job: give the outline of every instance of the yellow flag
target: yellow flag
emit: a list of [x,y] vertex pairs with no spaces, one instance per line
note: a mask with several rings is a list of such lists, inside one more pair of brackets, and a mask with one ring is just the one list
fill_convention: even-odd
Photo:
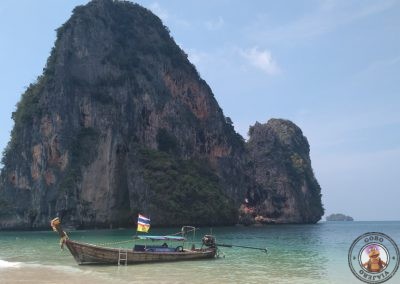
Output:
[[137,230],[139,232],[148,232],[150,228],[150,219],[140,214],[138,215]]

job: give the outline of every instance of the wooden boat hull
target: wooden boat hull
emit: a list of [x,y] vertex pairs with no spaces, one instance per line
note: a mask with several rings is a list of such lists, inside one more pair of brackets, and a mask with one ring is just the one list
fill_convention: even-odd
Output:
[[[177,261],[192,260],[207,259],[214,258],[216,253],[216,248],[209,248],[193,250],[185,250],[181,252],[161,252],[135,251],[127,249],[108,248],[74,241],[67,239],[65,244],[78,264],[109,264],[118,265],[121,250],[124,254],[126,251],[127,264],[134,264],[158,262],[164,262]],[[121,264],[125,264],[124,260],[119,263]]]

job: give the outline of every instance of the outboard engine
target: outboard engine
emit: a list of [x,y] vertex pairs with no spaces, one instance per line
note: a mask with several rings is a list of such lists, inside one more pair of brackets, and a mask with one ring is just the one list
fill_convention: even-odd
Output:
[[216,240],[214,236],[212,235],[205,235],[202,239],[202,244],[207,247],[214,248],[216,247]]

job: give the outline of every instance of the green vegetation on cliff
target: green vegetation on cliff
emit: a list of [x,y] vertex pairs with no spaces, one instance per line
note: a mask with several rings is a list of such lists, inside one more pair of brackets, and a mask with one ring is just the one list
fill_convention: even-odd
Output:
[[3,216],[9,215],[12,211],[13,213],[13,208],[9,202],[7,201],[2,197],[0,197],[0,215],[5,215]]
[[298,128],[291,123],[277,120],[264,127],[258,126],[250,131],[260,132],[246,143],[234,129],[232,120],[224,115],[208,85],[200,76],[159,18],[146,9],[128,1],[96,0],[75,9],[70,19],[58,29],[55,45],[47,62],[42,76],[26,90],[12,115],[15,123],[10,143],[5,151],[0,183],[0,206],[14,209],[13,222],[3,221],[0,213],[0,227],[14,226],[47,227],[49,216],[58,214],[66,225],[86,227],[105,226],[126,226],[137,212],[148,211],[154,225],[174,226],[183,224],[204,225],[228,225],[236,223],[241,202],[248,197],[252,219],[268,222],[317,222],[323,212],[320,200],[320,188],[312,172],[308,143]]
[[251,157],[249,168],[251,174],[258,184],[254,191],[248,194],[251,210],[242,209],[241,220],[245,223],[251,223],[251,217],[255,217],[254,221],[264,223],[272,222],[281,223],[297,223],[301,222],[312,223],[319,221],[324,212],[321,200],[321,188],[314,175],[309,154],[309,143],[300,128],[290,121],[281,119],[271,119],[265,124],[257,123],[248,130],[250,138],[246,145]]
[[76,136],[76,138],[72,141],[71,146],[70,162],[66,170],[63,178],[60,183],[59,190],[62,193],[72,193],[76,185],[80,180],[82,176],[81,167],[88,166],[95,157],[97,153],[97,148],[99,136],[99,132],[92,128],[82,128]]
[[30,84],[26,91],[22,95],[20,100],[16,106],[16,110],[12,114],[12,118],[14,121],[14,126],[11,132],[11,137],[5,149],[3,150],[1,163],[6,166],[9,153],[13,152],[17,152],[21,150],[24,139],[23,137],[24,133],[24,129],[28,125],[32,127],[34,118],[40,118],[43,112],[43,108],[40,104],[39,101],[41,93],[46,83],[47,78],[46,80],[45,76],[39,76],[35,83]]
[[198,225],[235,224],[237,216],[237,210],[227,195],[223,192],[219,183],[219,179],[211,169],[206,161],[196,160],[185,160],[179,159],[167,153],[148,149],[140,149],[140,162],[143,167],[143,174],[145,181],[149,187],[151,203],[154,207],[151,211],[160,213],[163,218],[165,225],[174,224],[194,224]]

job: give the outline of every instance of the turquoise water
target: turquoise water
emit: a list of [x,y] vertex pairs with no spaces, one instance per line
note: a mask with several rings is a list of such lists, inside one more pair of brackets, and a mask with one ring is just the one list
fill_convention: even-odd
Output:
[[[313,225],[281,225],[257,227],[227,227],[213,228],[212,232],[220,243],[265,247],[269,250],[267,254],[260,251],[236,248],[220,248],[226,256],[213,260],[153,264],[143,264],[124,267],[112,266],[78,266],[73,259],[68,250],[59,250],[58,235],[51,231],[39,232],[0,232],[0,283],[107,283],[111,282],[116,283],[361,283],[352,274],[347,263],[348,250],[353,240],[363,233],[375,231],[387,234],[399,245],[400,241],[400,222],[325,222]],[[68,233],[71,239],[95,244],[128,240],[133,236],[135,230],[94,230],[90,231],[73,231]],[[151,234],[166,234],[178,231],[178,229],[152,229]],[[398,273],[386,283],[400,283],[400,270]],[[202,228],[197,234],[199,241],[201,236],[210,232],[210,228]],[[115,246],[120,247],[132,247],[133,242]]]

